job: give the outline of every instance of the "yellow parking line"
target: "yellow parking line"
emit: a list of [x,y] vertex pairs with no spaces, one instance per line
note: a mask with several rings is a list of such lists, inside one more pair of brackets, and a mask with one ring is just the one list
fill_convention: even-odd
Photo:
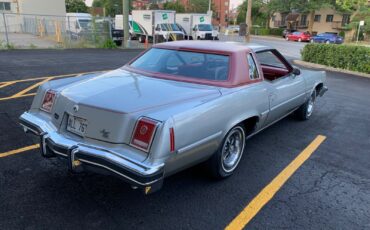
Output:
[[27,88],[17,93],[10,97],[12,97],[12,98],[21,96],[25,94],[31,90],[39,86],[48,81],[53,79],[53,77],[49,77],[45,79],[35,84],[34,84]]
[[1,83],[0,88],[0,89],[8,86],[14,84],[13,82],[8,82],[6,83]]
[[325,136],[319,135],[297,156],[297,157],[266,186],[240,213],[237,217],[235,217],[229,225],[224,229],[228,230],[232,230],[243,229],[252,219],[273,197],[286,182],[296,171],[312,154],[320,145],[326,138]]
[[41,81],[32,85],[29,87],[17,93],[10,97],[17,97],[21,96],[25,94],[31,90],[39,86],[48,81],[53,79],[55,77],[48,77]]
[[25,82],[32,81],[41,80],[52,77],[55,78],[60,78],[74,76],[85,74],[97,73],[111,71],[109,70],[103,70],[101,71],[96,71],[84,72],[68,74],[58,75],[42,77],[33,78],[17,80],[9,81],[0,82],[0,84],[13,83]]
[[0,101],[8,100],[13,99],[25,97],[32,96],[36,95],[36,93],[30,93],[28,94],[24,94],[16,97],[12,96],[8,97],[0,98]]
[[2,153],[0,153],[0,158],[6,157],[12,155],[24,152],[35,149],[39,148],[39,144],[35,144],[35,145],[28,146],[21,148],[17,149]]

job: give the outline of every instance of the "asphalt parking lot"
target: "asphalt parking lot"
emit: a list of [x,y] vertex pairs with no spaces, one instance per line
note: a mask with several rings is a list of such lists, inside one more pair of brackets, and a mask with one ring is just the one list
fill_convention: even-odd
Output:
[[[247,207],[256,214],[247,224],[245,229],[370,229],[370,79],[337,73],[329,72],[327,79],[329,91],[317,102],[313,117],[304,123],[289,116],[249,140],[245,152],[238,169],[232,177],[221,181],[214,181],[205,174],[202,166],[196,166],[166,179],[163,189],[147,197],[116,178],[88,173],[73,175],[67,173],[67,165],[56,159],[43,159],[34,146],[35,142],[25,134],[18,124],[18,116],[30,107],[37,84],[46,79],[28,80],[41,77],[73,77],[75,73],[110,70],[119,67],[138,54],[140,50],[20,50],[0,52],[0,229],[224,229]],[[327,137],[307,160],[298,165],[297,171],[284,183],[279,176],[319,135]],[[281,185],[277,187],[275,196],[262,205],[264,188],[274,182]]]

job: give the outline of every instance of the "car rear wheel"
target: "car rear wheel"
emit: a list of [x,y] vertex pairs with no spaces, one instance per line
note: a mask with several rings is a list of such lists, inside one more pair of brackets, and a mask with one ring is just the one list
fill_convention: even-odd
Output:
[[220,179],[225,178],[233,174],[239,163],[243,153],[245,144],[245,130],[241,125],[237,125],[230,130],[227,134],[219,148],[215,154],[209,159],[209,163],[210,171],[213,177]]
[[324,43],[329,44],[330,44],[330,41],[328,40]]
[[307,120],[311,117],[313,113],[316,100],[316,90],[314,90],[311,95],[309,99],[301,106],[299,107],[295,113],[295,114],[299,120]]
[[144,35],[140,35],[138,39],[140,43],[144,43],[146,38]]

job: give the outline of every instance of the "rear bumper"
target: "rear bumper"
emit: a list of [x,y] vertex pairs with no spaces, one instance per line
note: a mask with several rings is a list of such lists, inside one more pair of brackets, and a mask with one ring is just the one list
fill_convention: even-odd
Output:
[[144,189],[146,194],[153,192],[160,189],[163,183],[164,173],[164,164],[154,165],[150,165],[127,158],[111,150],[98,146],[85,144],[65,137],[56,131],[55,127],[37,116],[27,112],[25,112],[20,117],[20,123],[23,127],[25,132],[29,132],[40,137],[40,143],[41,155],[47,158],[59,156],[67,159],[69,169],[73,172],[90,171],[101,173],[109,173],[117,176],[132,185],[132,186]]

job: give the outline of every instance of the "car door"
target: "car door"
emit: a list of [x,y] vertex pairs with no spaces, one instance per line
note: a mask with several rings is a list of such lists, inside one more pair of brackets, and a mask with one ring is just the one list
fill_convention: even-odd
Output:
[[295,32],[293,33],[292,34],[292,40],[296,41],[297,40],[298,40],[300,32],[299,34],[299,32]]
[[305,102],[305,81],[303,77],[293,73],[293,68],[279,52],[275,50],[264,50],[266,51],[257,52],[256,55],[258,60],[261,65],[264,76],[264,82],[269,89],[270,110],[267,119],[267,124],[272,123],[286,115]]

